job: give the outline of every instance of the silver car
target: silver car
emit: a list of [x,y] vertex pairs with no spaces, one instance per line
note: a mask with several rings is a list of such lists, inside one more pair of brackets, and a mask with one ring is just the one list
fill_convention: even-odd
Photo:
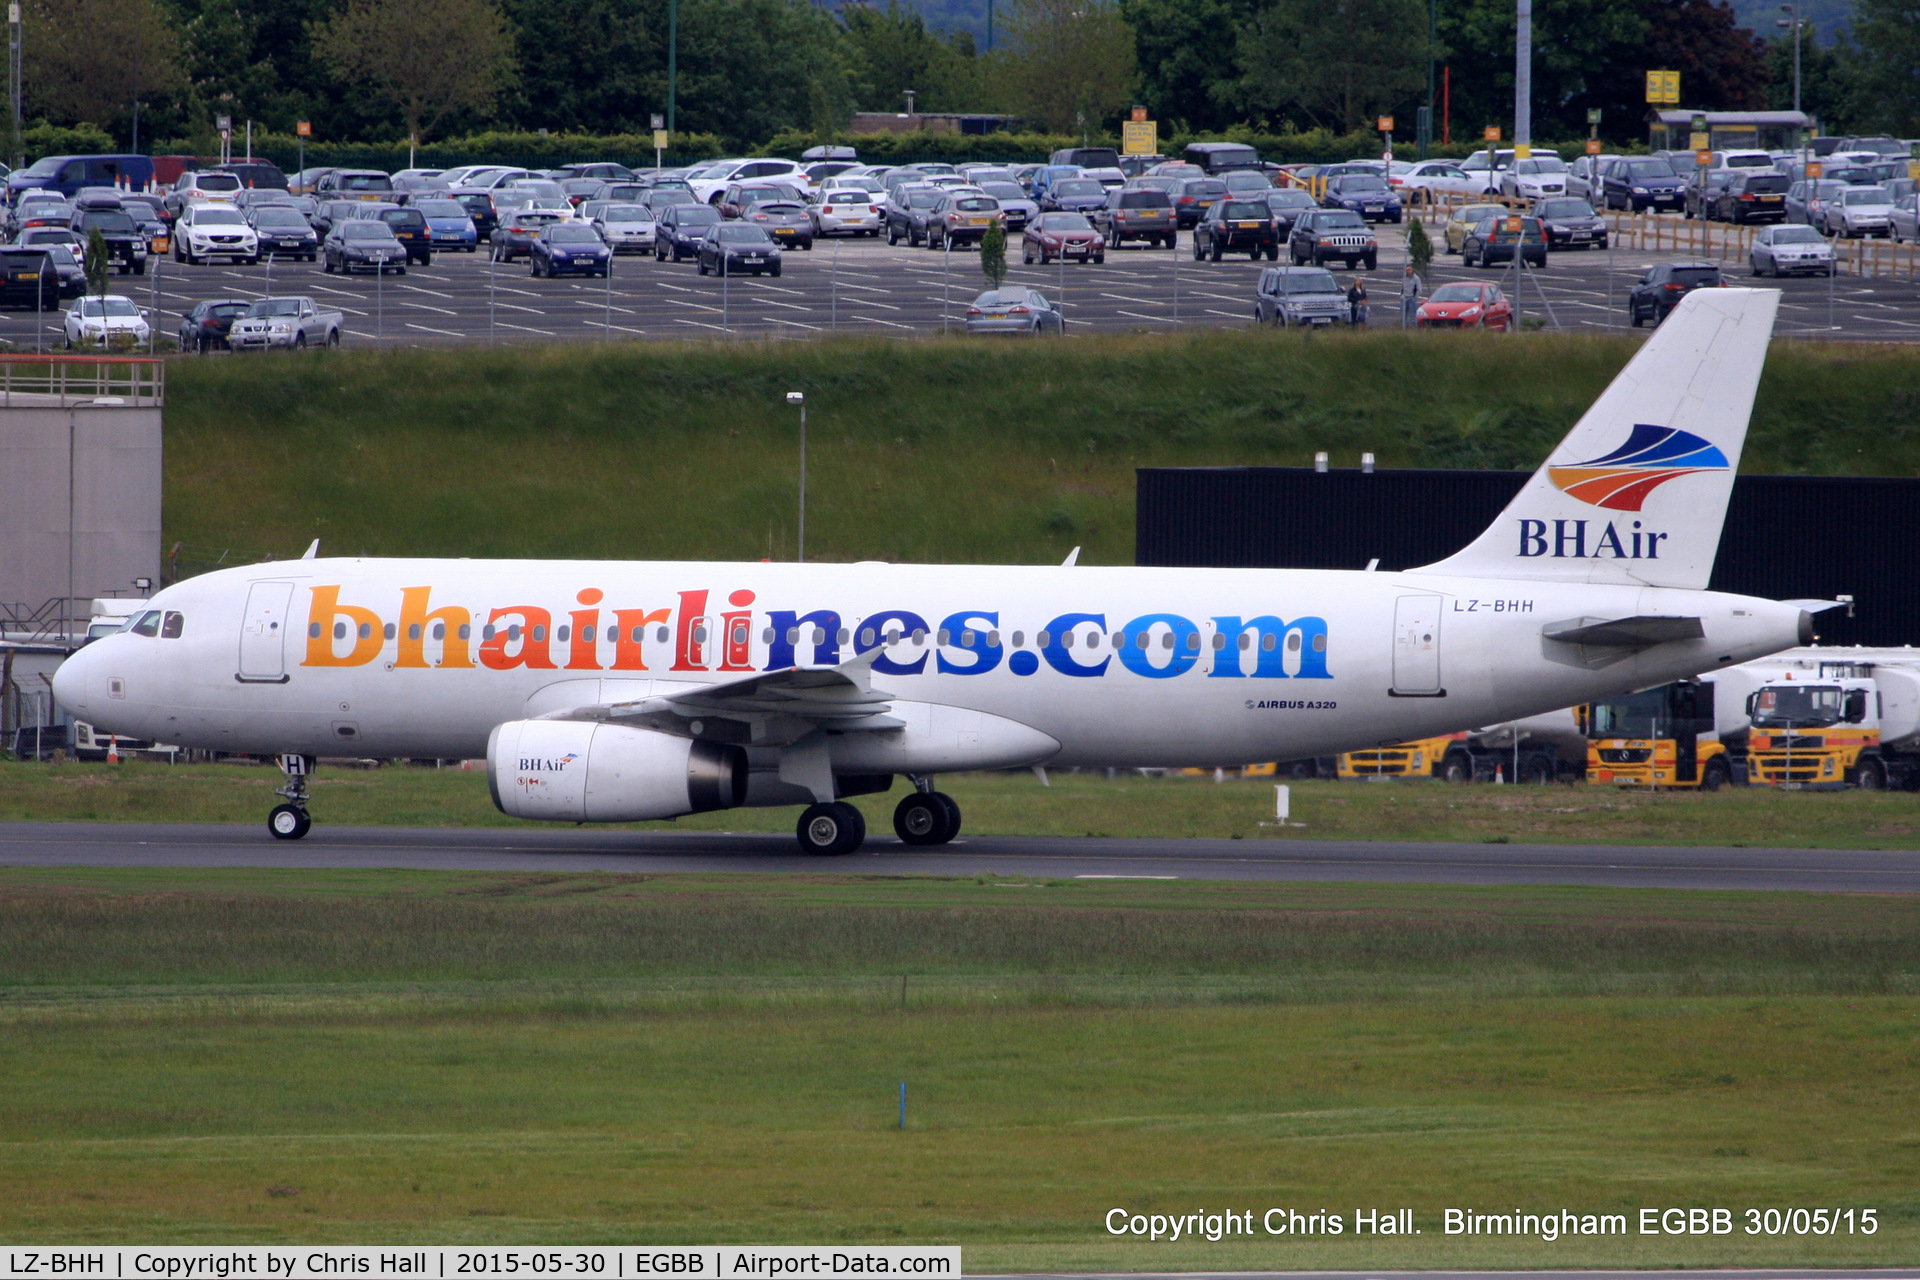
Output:
[[815,233],[821,237],[837,234],[878,236],[885,225],[883,202],[872,192],[863,188],[834,186],[830,184],[810,211]]
[[1920,194],[1910,193],[1898,196],[1889,217],[1889,226],[1891,237],[1895,242],[1920,241]]
[[653,211],[644,205],[633,203],[607,203],[595,211],[590,223],[615,254],[649,252],[654,248],[656,237],[656,222]]
[[1064,316],[1037,291],[1020,286],[1004,286],[980,294],[966,310],[966,327],[968,334],[1061,334],[1064,330]]
[[1766,228],[1755,236],[1749,252],[1750,271],[1756,276],[1768,275],[1779,276],[1804,272],[1832,276],[1834,268],[1834,253],[1831,245],[1812,227],[1790,223],[1783,223]]
[[1893,202],[1888,192],[1877,186],[1847,187],[1828,203],[1823,211],[1822,228],[1828,236],[1838,235],[1851,238],[1888,234]]

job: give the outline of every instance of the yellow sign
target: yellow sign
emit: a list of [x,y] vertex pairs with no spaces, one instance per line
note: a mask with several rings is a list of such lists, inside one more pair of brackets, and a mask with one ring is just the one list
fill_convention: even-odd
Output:
[[1484,130],[1483,134],[1484,140],[1491,142],[1498,142],[1501,138],[1501,128],[1498,126],[1487,126]]
[[1920,161],[1908,161],[1908,167],[1909,180],[1920,181]]
[[1517,160],[1527,159],[1531,158],[1531,148],[1529,143],[1522,143],[1516,142],[1514,148],[1514,158]]
[[1680,75],[1678,71],[1659,70],[1646,72],[1645,100],[1649,105],[1677,105],[1680,100]]
[[1596,139],[1591,139],[1586,142],[1586,154],[1591,155],[1597,155],[1601,154],[1603,150],[1603,146],[1600,140]]
[[1394,128],[1394,117],[1385,115],[1378,117],[1377,131],[1384,133],[1391,133]]
[[309,121],[302,120],[297,122],[296,129],[297,136],[304,138],[311,136],[311,126]]
[[653,130],[653,142],[656,150],[661,152],[669,148],[669,135],[667,130]]
[[1689,143],[1689,149],[1697,151],[1709,149],[1711,145],[1709,133],[1700,131],[1690,132]]
[[1122,122],[1123,153],[1130,156],[1143,156],[1156,154],[1158,145],[1156,122],[1150,120]]

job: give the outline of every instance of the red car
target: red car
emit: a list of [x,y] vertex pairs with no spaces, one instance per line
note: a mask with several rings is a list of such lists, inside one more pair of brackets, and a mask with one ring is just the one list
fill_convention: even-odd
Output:
[[1416,317],[1416,328],[1463,328],[1474,327],[1505,331],[1511,321],[1511,308],[1498,285],[1455,283],[1443,285],[1418,306]]
[[1047,264],[1055,258],[1075,258],[1096,263],[1103,263],[1106,243],[1102,235],[1083,214],[1068,212],[1046,212],[1031,220],[1024,230],[1022,238],[1022,258],[1026,264]]

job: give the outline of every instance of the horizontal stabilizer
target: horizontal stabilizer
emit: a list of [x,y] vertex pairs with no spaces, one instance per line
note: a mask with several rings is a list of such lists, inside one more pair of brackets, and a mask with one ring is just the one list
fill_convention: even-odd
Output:
[[1609,620],[1586,617],[1548,624],[1541,632],[1546,639],[1569,644],[1597,647],[1644,648],[1663,643],[1704,638],[1702,621],[1698,617],[1635,616]]

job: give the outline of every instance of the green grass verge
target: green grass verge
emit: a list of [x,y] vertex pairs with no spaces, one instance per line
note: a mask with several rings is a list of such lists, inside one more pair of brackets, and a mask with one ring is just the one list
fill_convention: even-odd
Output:
[[[475,873],[13,869],[0,879],[0,1237],[10,1241],[959,1241],[971,1270],[1886,1265],[1911,1262],[1920,1243],[1920,1005],[1910,993],[1920,916],[1907,898],[1596,890],[1051,882],[961,879],[506,876]],[[1445,1207],[1629,1213],[1648,1206],[1874,1206],[1884,1224],[1874,1236],[1450,1240],[1439,1229]],[[1100,1219],[1112,1207],[1164,1212],[1411,1207],[1422,1235],[1146,1245],[1109,1239]],[[910,1083],[910,1128],[894,1128],[900,1080]]]
[[[1205,777],[1054,773],[1045,789],[1030,773],[949,775],[941,783],[962,804],[968,834],[1465,841],[1909,849],[1920,836],[1920,795],[1909,793],[1785,793],[1762,788],[1735,788],[1714,794],[1650,793],[1593,786],[1455,788],[1435,781],[1291,782],[1293,827],[1272,827],[1274,794],[1269,782],[1234,777],[1220,785]],[[51,766],[0,762],[0,820],[262,822],[281,780],[270,768],[141,764]],[[311,786],[317,821],[344,825],[540,827],[500,815],[488,797],[484,772],[390,767],[371,771],[322,769]],[[633,828],[790,832],[796,809],[732,809]],[[904,792],[898,784],[892,793],[857,798],[872,833],[890,833],[892,809]]]
[[[1146,465],[1308,465],[1319,448],[1349,467],[1368,449],[1386,466],[1533,468],[1638,346],[1628,339],[1537,335],[1518,345],[1497,335],[1286,335],[1225,331],[1169,336],[1091,336],[1060,344],[836,340],[779,343],[562,345],[309,355],[300,360],[180,361],[169,367],[164,534],[195,565],[219,553],[296,555],[316,535],[331,554],[739,559],[792,555],[796,418],[782,393],[805,389],[811,414],[809,554],[817,559],[1045,563],[1082,544],[1084,563],[1133,562],[1134,467]],[[1920,353],[1903,347],[1780,344],[1767,364],[1742,467],[1751,471],[1914,475],[1920,465]]]

